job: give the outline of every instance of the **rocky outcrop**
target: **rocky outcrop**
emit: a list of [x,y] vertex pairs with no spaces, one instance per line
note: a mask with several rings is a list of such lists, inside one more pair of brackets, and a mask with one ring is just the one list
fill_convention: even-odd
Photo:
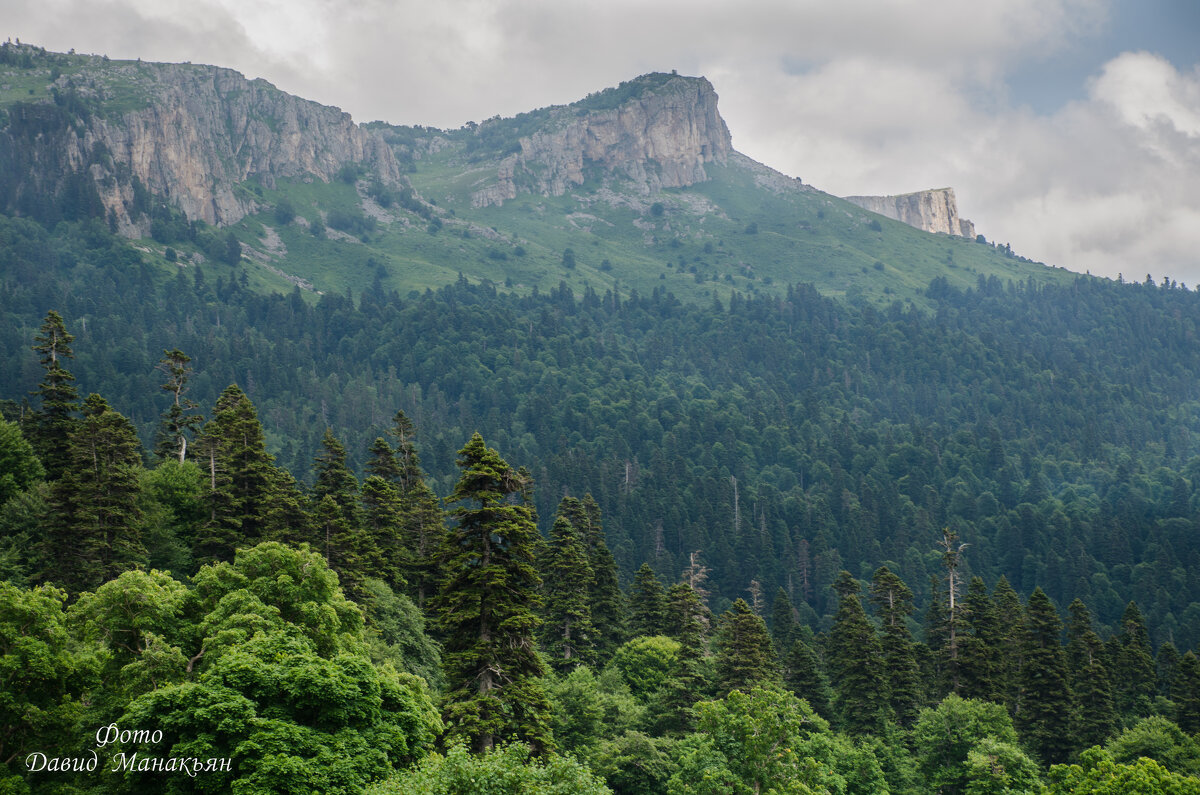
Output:
[[89,169],[106,210],[125,234],[146,234],[150,220],[136,210],[138,186],[169,200],[191,220],[199,219],[218,226],[236,222],[257,207],[257,196],[242,184],[252,179],[271,189],[278,178],[309,177],[329,182],[346,163],[360,163],[389,183],[401,180],[394,154],[378,135],[359,128],[344,111],[288,95],[263,80],[248,80],[230,69],[186,64],[118,63],[98,60],[96,65],[59,78],[54,87],[62,94],[72,94],[99,111],[87,115],[65,140],[65,158],[75,169]]
[[569,106],[550,109],[546,123],[530,135],[519,137],[519,151],[502,159],[494,180],[472,194],[473,206],[497,205],[516,196],[519,190],[547,195],[561,195],[574,186],[581,185],[589,174],[614,175],[629,179],[646,194],[664,188],[688,186],[708,179],[704,163],[724,163],[732,150],[729,130],[717,110],[717,96],[711,84],[703,78],[656,74],[642,77]]
[[976,235],[973,222],[959,217],[954,190],[950,188],[942,188],[892,196],[848,196],[844,199],[868,210],[904,223],[924,231],[965,237],[974,239]]

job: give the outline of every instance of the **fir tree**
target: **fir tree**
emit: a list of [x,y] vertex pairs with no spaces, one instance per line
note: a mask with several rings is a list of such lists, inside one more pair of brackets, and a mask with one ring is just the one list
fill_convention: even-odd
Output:
[[959,695],[964,698],[999,702],[1003,701],[1004,695],[998,672],[1000,665],[996,644],[998,636],[998,621],[994,604],[988,594],[984,581],[978,577],[972,577],[963,604],[962,631],[959,638]]
[[195,556],[198,562],[231,561],[237,548],[254,545],[266,537],[268,513],[276,496],[275,488],[279,480],[271,455],[266,452],[262,428],[252,403],[239,387],[232,385],[224,390],[216,402],[212,416],[202,431],[198,444],[197,458],[207,480],[204,498],[208,516],[201,529]]
[[363,482],[361,492],[364,527],[376,566],[374,575],[387,582],[389,586],[398,591],[404,590],[406,585],[405,572],[411,568],[411,557],[405,544],[403,527],[404,511],[401,499],[395,485],[378,474],[371,474]]
[[1142,615],[1136,603],[1130,602],[1123,613],[1121,621],[1121,631],[1118,637],[1116,655],[1113,661],[1118,712],[1125,717],[1146,717],[1152,713],[1152,702],[1156,689],[1156,677],[1154,661],[1147,630]]
[[719,621],[715,640],[718,650],[714,660],[716,671],[716,686],[722,697],[735,689],[747,693],[754,687],[778,682],[780,678],[770,637],[763,621],[740,597]]
[[996,624],[996,633],[993,645],[997,653],[996,684],[1011,715],[1016,715],[1020,706],[1022,657],[1024,653],[1025,613],[1019,597],[1002,574],[993,590],[992,601],[995,606]]
[[625,638],[624,624],[625,612],[624,599],[619,586],[617,565],[607,545],[602,525],[599,506],[590,494],[585,494],[581,504],[585,526],[580,535],[584,540],[589,564],[594,576],[591,591],[591,608],[597,664],[604,666]]
[[47,314],[31,348],[40,355],[40,362],[46,373],[36,392],[40,400],[40,409],[31,419],[31,427],[26,429],[26,434],[35,449],[49,480],[57,479],[68,466],[70,435],[74,427],[74,414],[78,397],[73,375],[65,369],[65,361],[75,357],[70,346],[75,337],[67,332],[63,319],[58,312],[51,310]]
[[1103,642],[1093,629],[1090,613],[1081,600],[1075,599],[1068,608],[1070,619],[1067,630],[1066,658],[1070,677],[1069,681],[1074,700],[1073,721],[1071,732],[1077,751],[1096,745],[1103,745],[1113,732],[1115,725],[1111,681],[1106,662],[1106,654]]
[[851,733],[866,734],[880,731],[888,716],[888,700],[886,670],[881,643],[858,598],[860,587],[848,572],[842,571],[833,587],[839,596],[838,608],[830,634],[828,646],[828,666],[835,693],[834,711],[843,727]]
[[667,592],[668,632],[680,645],[671,676],[657,705],[659,717],[655,727],[666,733],[684,734],[694,730],[696,717],[693,707],[702,697],[707,685],[702,669],[705,641],[705,630],[708,625],[708,611],[694,590],[684,581],[672,586]]
[[495,450],[487,448],[477,432],[459,452],[457,462],[462,474],[448,501],[456,504],[450,514],[452,522],[444,537],[442,578],[435,602],[444,643],[443,662],[446,684],[443,713],[449,737],[465,740],[475,752],[483,752],[511,736],[531,744],[537,751],[550,750],[549,705],[540,681],[544,671],[534,638],[539,626],[540,581],[533,561],[537,532],[528,506],[509,500],[527,487]]
[[809,639],[803,636],[810,633],[800,632],[793,644],[784,661],[784,682],[788,689],[808,702],[814,711],[826,719],[832,719],[832,695],[829,683],[818,657]]
[[192,413],[199,405],[186,397],[187,385],[191,372],[191,358],[178,349],[166,351],[156,368],[165,374],[167,379],[160,387],[172,395],[172,403],[164,414],[156,434],[154,454],[158,460],[176,459],[181,463],[186,459],[189,436],[194,435],[203,421],[202,415]]
[[665,595],[660,582],[648,563],[643,563],[635,575],[629,598],[629,633],[632,637],[661,635],[665,633],[667,624]]
[[140,536],[141,512],[139,505],[141,452],[135,430],[128,420],[110,408],[100,395],[91,394],[84,402],[81,419],[69,438],[65,469],[51,491],[51,507],[44,546],[44,557],[51,564],[43,576],[76,591],[93,589],[125,570],[145,561],[146,553]]
[[332,494],[324,494],[317,503],[314,521],[320,541],[320,548],[331,570],[338,574],[340,584],[350,598],[359,599],[362,583],[372,572],[368,564],[369,551],[367,540],[361,528],[357,527],[347,520],[345,513]]
[[771,621],[771,633],[776,649],[785,652],[790,648],[796,632],[795,609],[785,590],[781,586],[777,591],[772,604]]
[[1061,622],[1051,602],[1041,589],[1037,587],[1027,603],[1021,674],[1022,698],[1016,720],[1023,742],[1045,764],[1061,764],[1071,752],[1072,698],[1069,685],[1065,653],[1060,642]]
[[886,674],[890,706],[897,722],[908,727],[915,721],[921,701],[921,689],[913,639],[906,623],[913,610],[911,591],[898,576],[884,566],[875,571],[870,588],[870,598],[881,624],[881,643]]
[[1176,722],[1182,730],[1192,735],[1200,734],[1200,661],[1195,652],[1190,650],[1181,657],[1175,684]]
[[550,534],[543,574],[544,605],[543,647],[556,671],[567,672],[580,664],[590,663],[593,655],[592,625],[590,598],[594,577],[585,552],[584,545],[570,516],[581,517],[578,500],[568,497],[562,500]]

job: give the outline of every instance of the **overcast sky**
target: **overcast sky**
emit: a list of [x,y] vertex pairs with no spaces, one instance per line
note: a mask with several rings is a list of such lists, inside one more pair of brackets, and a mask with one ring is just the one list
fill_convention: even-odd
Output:
[[1148,273],[1200,285],[1200,2],[1189,0],[747,0],[606,0],[602,2],[493,0],[0,0],[2,35],[54,49],[105,54],[117,58],[214,63],[269,80],[284,90],[347,110],[357,119],[447,127],[569,101],[651,70],[706,76],[714,85],[737,149],[781,171],[837,195],[900,193],[945,185],[956,188],[960,212],[991,240],[1010,243],[1019,254],[1081,271],[1140,280]]

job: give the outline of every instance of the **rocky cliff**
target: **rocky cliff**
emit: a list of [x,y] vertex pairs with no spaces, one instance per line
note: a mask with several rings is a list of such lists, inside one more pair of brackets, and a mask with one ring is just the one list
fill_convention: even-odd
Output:
[[253,178],[270,189],[278,178],[310,176],[328,182],[347,163],[360,164],[390,183],[401,179],[394,155],[378,135],[359,128],[345,112],[283,93],[264,80],[248,80],[230,69],[186,64],[158,64],[90,58],[79,68],[64,70],[52,83],[58,106],[73,109],[71,120],[52,136],[28,136],[27,146],[55,147],[58,151],[30,153],[32,162],[54,162],[91,175],[105,211],[126,235],[146,234],[150,223],[137,200],[143,191],[166,198],[189,218],[220,225],[236,222],[257,207],[256,195],[241,184]]
[[976,236],[973,222],[959,217],[954,190],[949,187],[891,196],[848,196],[843,198],[861,207],[925,231],[972,238]]
[[[632,181],[645,193],[673,187],[685,187],[708,179],[704,163],[724,163],[732,150],[729,131],[717,110],[717,96],[707,79],[660,74],[647,75],[569,106],[547,109],[544,122],[530,134],[520,136],[500,163],[495,180],[472,194],[473,206],[497,205],[516,196],[519,190],[548,195],[561,195],[593,173],[620,176]],[[480,125],[480,134],[486,136],[488,124],[507,124],[510,120],[498,120]]]

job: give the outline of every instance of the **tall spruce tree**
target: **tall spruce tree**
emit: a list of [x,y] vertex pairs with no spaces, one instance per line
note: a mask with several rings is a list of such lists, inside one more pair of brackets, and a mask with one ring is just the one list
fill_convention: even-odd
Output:
[[869,596],[881,625],[881,641],[890,705],[896,721],[907,728],[915,721],[922,699],[918,668],[913,639],[906,623],[913,610],[913,594],[900,577],[884,566],[875,571],[871,584]]
[[71,347],[74,337],[66,329],[61,314],[52,310],[47,313],[31,348],[37,352],[45,374],[35,393],[40,398],[40,408],[31,418],[31,425],[24,429],[46,472],[48,481],[57,479],[68,466],[70,436],[74,426],[74,413],[77,408],[78,393],[74,385],[74,377],[65,367],[66,360],[75,358]]
[[1072,734],[1076,750],[1083,750],[1095,745],[1104,745],[1116,727],[1110,676],[1103,642],[1093,628],[1091,614],[1081,600],[1075,599],[1068,607],[1070,618],[1067,629],[1066,657],[1070,677],[1069,681],[1074,700]]
[[252,402],[237,385],[230,385],[217,399],[211,418],[204,427],[197,445],[197,461],[206,477],[204,500],[208,515],[200,530],[195,557],[198,562],[232,561],[237,548],[254,546],[267,536],[267,517],[276,496],[276,488],[280,481],[271,456],[265,449],[263,430]]
[[394,448],[380,437],[371,445],[367,471],[394,485],[399,496],[401,512],[399,546],[388,545],[393,552],[390,565],[400,567],[400,577],[407,582],[407,592],[421,608],[426,608],[428,599],[437,587],[440,540],[443,530],[443,514],[440,501],[426,482],[416,444],[416,427],[403,411],[397,411],[389,435],[397,442]]
[[789,650],[797,630],[795,615],[795,609],[786,591],[781,586],[777,590],[772,604],[771,619],[771,634],[777,650],[782,654]]
[[996,618],[996,633],[994,645],[997,650],[998,664],[996,671],[997,684],[1011,715],[1016,715],[1019,710],[1021,701],[1021,671],[1023,663],[1025,626],[1025,612],[1019,597],[1003,574],[995,585],[992,595]]
[[594,648],[590,599],[594,578],[576,523],[582,519],[582,509],[578,500],[566,496],[561,502],[551,531],[543,568],[544,618],[542,629],[543,646],[553,667],[560,672],[568,672],[578,665],[592,663]]
[[668,616],[668,634],[680,644],[669,677],[650,707],[657,716],[652,725],[656,733],[682,735],[694,731],[696,720],[694,706],[703,696],[707,688],[703,663],[706,629],[709,625],[709,612],[700,600],[699,595],[685,582],[679,582],[668,589],[666,597]]
[[715,640],[718,649],[714,661],[716,672],[716,686],[722,697],[735,689],[747,693],[754,687],[778,683],[780,676],[772,643],[764,622],[743,599],[739,598],[719,620]]
[[449,738],[460,738],[478,753],[488,750],[500,741],[513,737],[529,743],[538,752],[550,749],[549,705],[541,683],[544,670],[534,639],[540,624],[536,611],[540,604],[540,580],[533,561],[538,533],[527,505],[510,499],[528,487],[494,449],[488,448],[477,432],[458,453],[457,463],[462,473],[448,501],[456,505],[450,512],[451,524],[444,535],[442,578],[434,601],[443,638],[443,666],[446,683],[443,714]]
[[1117,650],[1113,662],[1118,712],[1125,718],[1147,717],[1152,713],[1152,702],[1156,689],[1156,674],[1153,654],[1147,629],[1142,615],[1136,603],[1131,601],[1126,607],[1121,617],[1121,630],[1117,638]]
[[1036,588],[1027,603],[1021,673],[1022,698],[1016,720],[1024,744],[1046,765],[1063,763],[1072,751],[1071,725],[1072,721],[1072,701],[1065,654],[1060,639],[1062,624],[1050,600],[1040,588]]
[[371,474],[363,482],[361,492],[363,521],[367,539],[372,549],[376,564],[374,576],[385,581],[393,590],[399,591],[407,589],[406,573],[411,567],[411,557],[403,538],[403,503],[395,485],[378,474]]
[[600,507],[590,493],[584,496],[581,503],[585,525],[580,534],[584,540],[589,564],[594,574],[590,598],[596,658],[598,665],[605,665],[625,638],[625,602],[619,586],[617,565],[607,545],[602,523]]
[[960,683],[959,694],[962,698],[1003,702],[1003,692],[998,675],[999,662],[996,644],[998,631],[996,609],[981,577],[972,577],[963,604],[962,630],[959,639],[959,662],[958,667]]
[[1200,734],[1200,661],[1194,651],[1189,650],[1181,657],[1175,686],[1176,714],[1176,722],[1182,730],[1192,735]]
[[321,449],[314,459],[315,482],[313,492],[319,541],[329,567],[338,574],[343,586],[352,598],[357,598],[365,578],[379,576],[383,567],[379,547],[372,543],[366,531],[360,507],[358,481],[348,466],[346,449],[328,428],[322,440]]
[[52,488],[42,557],[50,564],[42,578],[58,582],[73,591],[93,589],[127,569],[145,562],[146,552],[141,539],[141,510],[139,506],[141,451],[134,427],[126,418],[111,409],[101,396],[93,394],[84,401],[81,418],[70,435],[65,468]]
[[860,585],[847,571],[841,571],[833,587],[839,598],[838,607],[828,641],[828,666],[835,693],[834,711],[842,728],[854,734],[868,734],[881,732],[889,714],[886,667],[880,640],[868,619],[859,599]]
[[667,619],[665,595],[660,581],[648,563],[643,563],[635,575],[629,597],[629,633],[631,637],[661,635],[667,632]]
[[807,700],[813,710],[826,719],[832,719],[832,695],[829,683],[820,660],[813,647],[810,633],[805,626],[798,634],[784,661],[784,685],[799,697]]

